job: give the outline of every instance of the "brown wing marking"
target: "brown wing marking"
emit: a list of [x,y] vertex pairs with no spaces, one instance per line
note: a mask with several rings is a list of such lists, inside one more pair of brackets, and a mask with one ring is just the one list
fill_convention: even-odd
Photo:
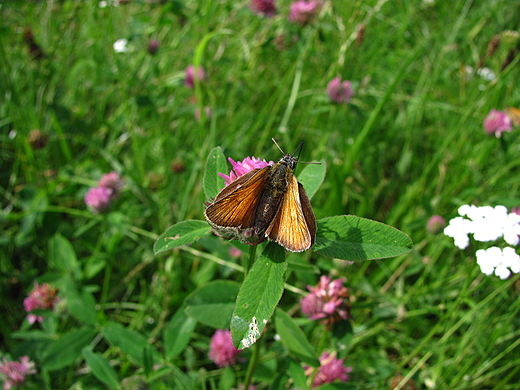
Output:
[[[300,189],[303,190],[304,202],[306,206],[310,207],[310,203],[301,185],[297,181],[293,175],[288,185],[287,190],[281,203],[276,215],[266,231],[267,237],[283,246],[287,249],[294,252],[300,252],[310,248],[314,242],[314,236],[308,228],[306,215],[309,211],[302,208]],[[315,219],[311,208],[312,219]],[[315,225],[313,231],[315,234]]]
[[311,236],[311,247],[313,246],[315,241],[316,233],[317,228],[316,221],[310,201],[302,184],[298,182],[299,194],[301,204],[304,215],[306,222],[308,228]]
[[248,228],[252,227],[256,208],[258,202],[265,183],[269,167],[267,167],[250,172],[236,180],[221,191],[217,196],[215,202],[206,208],[205,212],[205,216],[208,221],[220,227],[235,227]]

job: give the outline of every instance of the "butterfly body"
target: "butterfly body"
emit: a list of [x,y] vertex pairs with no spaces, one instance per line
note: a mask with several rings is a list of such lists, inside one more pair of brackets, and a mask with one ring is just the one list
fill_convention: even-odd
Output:
[[231,183],[218,194],[213,203],[209,204],[205,211],[205,217],[217,234],[229,239],[237,239],[248,244],[257,244],[267,239],[277,242],[288,250],[296,252],[308,249],[314,244],[316,228],[316,221],[308,198],[302,185],[298,183],[293,173],[296,164],[296,160],[293,155],[287,154],[281,158],[279,162],[263,168],[253,170],[240,177]]

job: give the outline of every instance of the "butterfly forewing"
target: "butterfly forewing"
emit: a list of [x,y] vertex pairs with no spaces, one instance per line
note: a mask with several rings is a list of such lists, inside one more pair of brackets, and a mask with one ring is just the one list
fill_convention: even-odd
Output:
[[520,126],[520,109],[512,107],[507,107],[505,110],[507,114],[515,126]]
[[209,222],[221,227],[237,227],[248,228],[252,226],[254,220],[256,207],[261,194],[268,171],[268,168],[262,168],[247,173],[230,184],[219,193],[214,202],[206,208],[205,215]]
[[[308,199],[302,185],[297,182],[296,178],[292,176],[289,181],[285,195],[273,220],[266,231],[266,234],[269,239],[275,241],[289,250],[295,252],[303,251],[310,248],[314,244],[315,226],[315,219]],[[311,216],[306,215],[310,210]],[[309,222],[314,226],[308,227]]]

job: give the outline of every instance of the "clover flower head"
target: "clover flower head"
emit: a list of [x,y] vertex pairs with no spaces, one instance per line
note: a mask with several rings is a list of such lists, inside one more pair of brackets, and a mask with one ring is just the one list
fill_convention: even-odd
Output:
[[485,130],[488,135],[493,135],[499,139],[504,131],[512,132],[512,123],[511,119],[506,112],[492,109],[485,119],[483,125]]
[[[192,65],[190,65],[186,68],[185,73],[186,75],[184,83],[188,88],[193,89],[195,85],[195,67]],[[199,66],[198,70],[197,75],[198,80],[201,82],[205,79],[205,72],[202,66]]]
[[445,219],[441,216],[437,215],[434,215],[428,220],[427,225],[427,230],[432,234],[436,234],[442,232],[446,225],[446,223]]
[[306,297],[301,300],[302,312],[312,320],[316,320],[323,319],[325,324],[329,325],[335,322],[348,319],[350,315],[349,312],[350,309],[348,301],[349,297],[349,289],[343,286],[344,279],[342,278],[331,281],[331,277],[323,275],[316,287],[308,286],[310,292]]
[[216,363],[220,367],[224,367],[235,364],[235,357],[240,351],[233,346],[231,335],[229,330],[217,330],[212,337],[210,345],[210,350],[208,355],[210,359]]
[[84,200],[87,206],[92,209],[93,213],[100,213],[107,210],[111,202],[112,190],[108,188],[102,187],[96,187],[94,188],[90,188],[85,196]]
[[[41,285],[35,282],[34,288],[31,292],[28,297],[24,299],[24,307],[27,312],[39,309],[52,309],[56,305],[58,301],[58,297],[56,296],[57,290],[51,287],[49,284],[45,283]],[[41,323],[43,320],[42,316],[37,316],[33,314],[29,314],[27,317],[28,322],[32,324],[37,321]]]
[[21,357],[19,362],[15,361],[10,361],[4,358],[0,364],[0,372],[3,376],[4,383],[3,385],[3,389],[6,390],[23,385],[26,376],[32,374],[36,373],[35,366],[34,362],[30,361],[28,356]]
[[[212,114],[212,111],[210,107],[206,106],[205,106],[203,110],[204,114],[206,118],[211,118]],[[200,122],[201,116],[201,112],[199,107],[197,107],[194,112],[194,116],[197,122]]]
[[251,0],[251,2],[250,9],[259,14],[262,14],[266,16],[271,17],[275,15],[277,10],[276,11],[275,0]]
[[353,94],[353,90],[350,81],[343,81],[342,83],[339,76],[333,79],[328,83],[327,90],[328,95],[331,101],[337,103],[343,103],[347,104],[350,100],[350,99]]
[[[348,374],[352,371],[352,367],[345,367],[344,363],[344,359],[337,359],[335,353],[330,354],[324,351],[319,359],[320,365],[312,386],[314,388],[327,383],[331,383],[337,380],[345,382],[349,379]],[[305,372],[307,376],[311,376],[314,369],[306,365]]]
[[225,181],[225,186],[230,184],[237,179],[247,173],[255,169],[263,168],[270,165],[274,165],[273,161],[268,162],[259,158],[251,157],[246,157],[243,161],[235,162],[232,158],[228,158],[228,160],[232,165],[232,169],[229,175],[226,175],[222,173],[218,173]]
[[319,7],[320,3],[316,0],[304,1],[306,0],[300,0],[292,3],[290,9],[289,20],[297,23],[302,26],[311,22],[315,14],[319,11]]
[[151,39],[149,42],[148,49],[148,53],[152,55],[155,55],[157,52],[159,48],[159,41],[155,39]]
[[111,200],[116,198],[120,193],[120,191],[124,184],[123,180],[120,177],[118,173],[113,171],[107,174],[104,174],[98,182],[98,187],[102,188],[106,188],[111,190],[111,194],[110,196]]

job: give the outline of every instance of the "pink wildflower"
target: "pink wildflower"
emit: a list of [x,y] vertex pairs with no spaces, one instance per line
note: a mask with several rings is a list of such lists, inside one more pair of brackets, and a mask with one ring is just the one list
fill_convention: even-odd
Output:
[[[195,68],[192,64],[186,69],[186,73],[185,84],[188,88],[193,89],[195,84],[194,80],[195,74]],[[203,81],[204,77],[205,79],[205,74],[204,69],[200,66],[199,66],[197,75],[199,82]]]
[[327,276],[321,276],[319,283],[316,287],[307,286],[310,292],[306,297],[301,300],[302,312],[312,320],[323,319],[326,325],[330,325],[335,322],[348,319],[350,307],[348,302],[349,294],[349,290],[343,286],[344,278],[337,279],[331,282],[331,278]]
[[111,202],[112,190],[108,188],[102,187],[97,187],[95,188],[90,188],[86,195],[84,199],[87,206],[91,208],[94,213],[99,213],[107,210]]
[[149,42],[148,49],[148,53],[152,55],[155,55],[157,52],[159,48],[159,41],[155,39],[151,39]]
[[107,174],[104,174],[98,182],[98,188],[106,188],[111,190],[110,199],[112,200],[117,198],[124,183],[122,179],[120,178],[119,174],[113,171]]
[[238,258],[242,255],[242,251],[239,249],[235,247],[232,247],[229,252],[230,257],[234,258]]
[[327,87],[327,90],[330,100],[337,103],[343,103],[347,104],[350,100],[350,99],[353,94],[353,90],[350,81],[343,81],[342,83],[340,77],[336,77],[330,81]]
[[3,388],[4,390],[8,390],[15,387],[20,386],[25,382],[25,378],[27,375],[36,373],[36,370],[34,368],[34,362],[31,362],[28,356],[24,356],[20,358],[20,362],[12,361],[8,361],[5,357],[0,365],[0,372],[3,376],[4,383]]
[[[205,106],[203,111],[206,117],[207,118],[211,118],[212,114],[212,111],[210,107],[206,106]],[[197,122],[199,122],[201,118],[200,111],[200,110],[198,107],[195,109],[194,116]]]
[[498,138],[502,137],[501,136],[502,132],[506,131],[511,132],[512,130],[512,125],[510,117],[504,112],[492,109],[485,119],[483,124],[485,130],[488,135],[494,135]]
[[233,346],[231,335],[229,330],[217,330],[212,337],[210,345],[210,350],[208,355],[210,359],[216,363],[220,367],[224,367],[235,364],[235,357],[240,351]]
[[[56,297],[57,290],[52,288],[50,285],[45,283],[41,285],[35,282],[34,288],[31,292],[28,297],[24,299],[24,309],[28,312],[38,309],[52,309],[58,301],[57,295]],[[41,323],[43,319],[41,316],[37,316],[33,314],[29,314],[27,317],[28,322],[32,324],[37,321]]]
[[251,0],[251,3],[250,8],[255,12],[260,14],[264,14],[266,16],[271,17],[275,15],[277,10],[276,11],[275,0]]
[[292,3],[290,9],[289,20],[297,23],[302,26],[311,22],[315,15],[319,10],[319,5],[320,3],[316,0],[307,1],[303,0],[299,0]]
[[442,216],[434,215],[428,220],[427,225],[427,231],[433,234],[437,234],[443,231],[443,230],[446,226],[446,222],[444,218]]
[[260,158],[256,158],[254,157],[247,157],[241,162],[235,162],[232,158],[228,158],[229,162],[231,163],[233,168],[230,172],[229,176],[222,173],[219,173],[220,176],[225,179],[225,186],[226,186],[245,174],[255,169],[263,168],[270,165],[274,165],[274,161],[266,162],[264,158],[264,160],[260,160]]
[[[321,385],[339,380],[342,382],[346,382],[349,378],[347,374],[352,371],[352,367],[344,367],[344,359],[336,359],[336,352],[330,354],[326,352],[323,352],[320,358],[320,366],[312,384],[312,388],[315,388]],[[315,369],[311,367],[306,366],[305,374],[310,377]]]

